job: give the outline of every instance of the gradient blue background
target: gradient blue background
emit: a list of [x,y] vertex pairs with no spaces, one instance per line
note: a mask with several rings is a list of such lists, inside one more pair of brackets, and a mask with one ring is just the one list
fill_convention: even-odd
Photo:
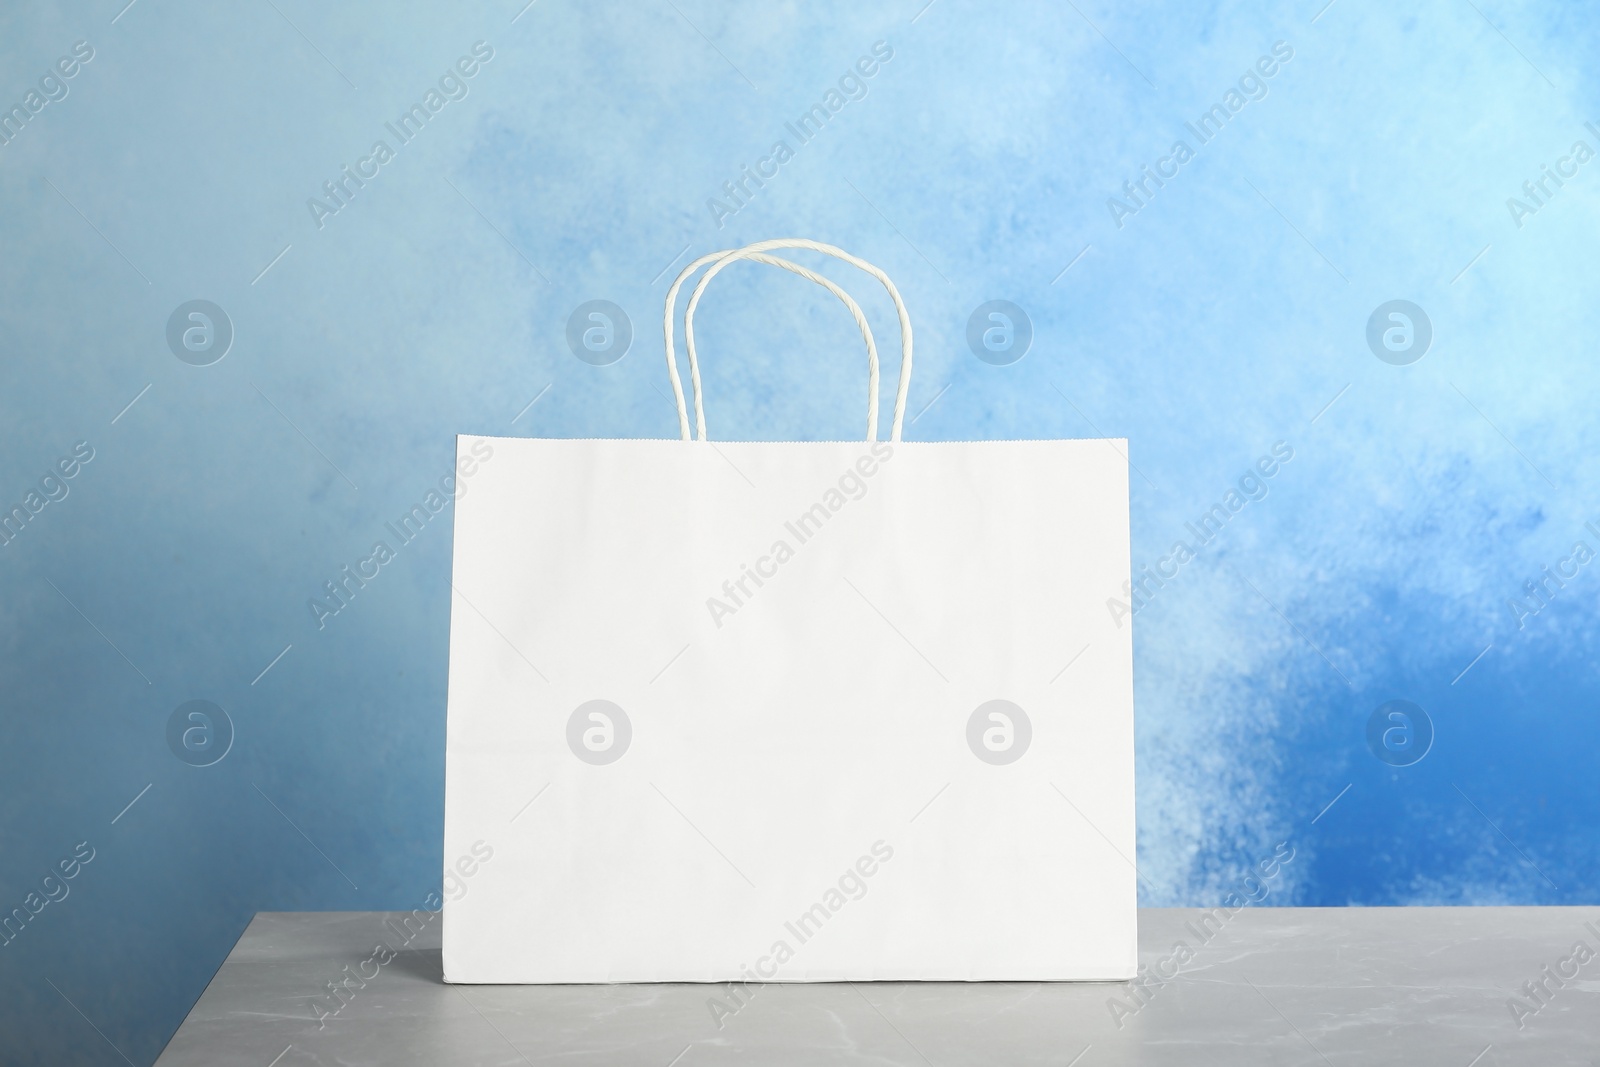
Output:
[[[1594,289],[1600,159],[1518,228],[1505,203],[1599,121],[1592,12],[1529,2],[1108,4],[780,4],[511,2],[438,4],[97,2],[0,10],[0,103],[13,103],[78,39],[96,56],[0,155],[0,500],[10,506],[79,439],[97,456],[0,556],[0,911],[19,906],[50,865],[87,839],[97,857],[0,955],[0,1053],[6,1062],[151,1063],[255,910],[412,908],[439,885],[450,532],[439,520],[321,631],[306,602],[447,471],[457,432],[559,436],[675,436],[657,324],[671,266],[718,248],[783,235],[833,241],[884,266],[903,288],[918,330],[907,439],[1125,436],[1131,440],[1134,567],[1153,562],[1277,440],[1295,459],[1135,619],[1141,904],[1215,904],[1281,839],[1297,848],[1268,904],[1596,903],[1598,562],[1521,629],[1506,602],[1600,521]],[[860,339],[832,299],[790,275],[750,265],[725,272],[700,316],[713,437],[767,439],[853,438],[861,427]],[[305,204],[480,39],[495,58],[321,230]],[[705,204],[881,39],[894,59],[722,229]],[[202,369],[178,361],[164,342],[168,314],[195,297],[221,304],[237,332],[226,359]],[[633,349],[608,368],[579,362],[564,342],[568,314],[589,299],[615,300],[633,318]],[[167,749],[167,716],[191,698],[225,707],[238,733],[226,759],[197,770]],[[1366,747],[1367,716],[1390,698],[1421,705],[1437,733],[1423,762],[1392,769]],[[990,367],[967,349],[967,316],[991,298],[1023,306],[1036,334],[1020,363]],[[1367,316],[1391,298],[1422,305],[1436,336],[1420,363],[1389,366],[1366,347]],[[1208,146],[1183,130],[1280,39],[1295,55]],[[1182,136],[1198,154],[1120,229],[1105,202]],[[893,312],[873,286],[834,270],[858,295],[892,353]]]

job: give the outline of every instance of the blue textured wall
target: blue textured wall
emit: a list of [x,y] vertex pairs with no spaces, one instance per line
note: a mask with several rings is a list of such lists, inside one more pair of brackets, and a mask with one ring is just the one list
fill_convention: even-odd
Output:
[[[455,435],[673,436],[657,323],[671,268],[714,248],[790,234],[836,242],[885,266],[906,292],[920,340],[909,439],[1128,436],[1135,563],[1178,575],[1140,597],[1136,628],[1142,903],[1215,903],[1283,839],[1296,847],[1266,904],[1596,902],[1596,595],[1600,587],[1593,335],[1600,135],[1591,14],[1527,2],[1108,4],[715,5],[706,0],[354,5],[102,1],[0,11],[0,105],[12,106],[0,165],[0,505],[22,507],[0,552],[0,907],[26,913],[0,951],[0,1033],[10,1062],[150,1063],[255,910],[416,907],[439,882],[450,531],[448,506],[336,615],[317,621],[307,603],[448,473]],[[847,315],[801,280],[753,265],[726,272],[701,322],[713,435],[771,439],[856,437],[861,423],[862,363]],[[625,308],[636,333],[624,359],[595,367],[568,350],[568,315],[599,298]],[[1001,366],[974,357],[967,320],[990,299],[1018,304],[1034,331],[1024,358]],[[840,92],[824,130],[804,143],[788,128],[875,48],[893,55]],[[180,340],[192,300],[213,301],[234,336],[218,362],[220,332]],[[1416,305],[1392,353],[1368,319],[1394,299]],[[433,88],[438,109],[407,143],[387,128]],[[722,189],[786,145],[776,176],[734,199]],[[1280,441],[1294,456],[1234,498],[1227,494]],[[850,279],[891,351],[893,318],[880,293]],[[323,191],[347,165],[372,175],[339,202]],[[1204,546],[1187,526],[1217,503],[1228,519]],[[210,701],[228,718],[188,719],[188,701]],[[1216,104],[1220,133],[1190,129]]]

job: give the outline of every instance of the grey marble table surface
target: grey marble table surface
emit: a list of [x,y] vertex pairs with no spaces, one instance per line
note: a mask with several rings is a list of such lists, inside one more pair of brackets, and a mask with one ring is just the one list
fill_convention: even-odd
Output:
[[432,1064],[469,1065],[588,1064],[693,1067],[706,1064],[1041,1065],[1279,1065],[1432,1064],[1454,1067],[1600,1065],[1600,917],[1600,908],[1481,907],[1336,909],[1248,908],[1202,927],[1199,909],[1144,909],[1139,913],[1142,983],[885,983],[768,985],[744,994],[718,985],[454,986],[442,983],[438,917],[429,913],[262,913],[257,915],[157,1062],[166,1067],[299,1067],[303,1065]]

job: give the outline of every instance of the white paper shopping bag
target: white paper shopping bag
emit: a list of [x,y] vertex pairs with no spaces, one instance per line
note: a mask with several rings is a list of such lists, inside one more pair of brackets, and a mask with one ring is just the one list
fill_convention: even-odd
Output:
[[[876,269],[825,245],[784,240],[708,257],[686,321],[699,441],[693,439],[670,344],[676,284],[668,298],[668,359],[684,440],[539,440],[460,437],[460,455],[489,453],[455,515],[446,780],[444,970],[449,982],[522,982],[1128,979],[1136,968],[1131,636],[1103,608],[1129,577],[1127,463],[1114,441],[901,442],[911,363],[911,324],[894,286]],[[868,441],[799,443],[707,442],[691,314],[712,275],[743,258],[780,266],[826,285],[856,315],[869,351]],[[902,365],[890,441],[876,441],[877,351],[859,307],[836,284],[767,251],[815,248],[865,268],[887,286],[902,320]]]

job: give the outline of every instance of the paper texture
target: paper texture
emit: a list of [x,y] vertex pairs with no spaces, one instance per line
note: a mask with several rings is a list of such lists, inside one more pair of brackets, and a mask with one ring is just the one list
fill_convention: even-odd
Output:
[[471,878],[447,875],[443,957],[446,980],[469,983],[719,981],[1128,979],[1136,970],[1131,626],[1116,627],[1105,605],[1129,577],[1127,467],[1120,441],[753,443],[459,438],[459,455],[493,450],[456,506],[449,682],[445,862],[473,855]]

